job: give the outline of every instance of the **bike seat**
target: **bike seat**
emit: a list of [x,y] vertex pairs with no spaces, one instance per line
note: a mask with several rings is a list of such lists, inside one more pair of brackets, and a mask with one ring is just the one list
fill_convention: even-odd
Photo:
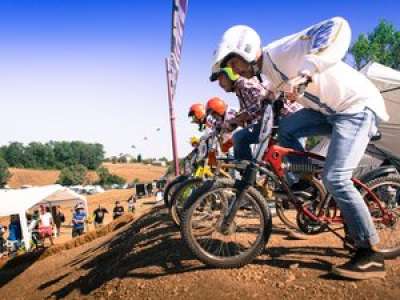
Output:
[[375,135],[371,137],[371,141],[373,142],[378,141],[382,138],[382,135],[380,131],[378,131]]

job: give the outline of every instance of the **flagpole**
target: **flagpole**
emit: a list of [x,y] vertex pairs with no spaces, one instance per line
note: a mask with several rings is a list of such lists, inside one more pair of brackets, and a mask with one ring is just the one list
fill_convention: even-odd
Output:
[[177,149],[177,141],[176,137],[175,116],[174,106],[172,93],[171,88],[171,82],[169,76],[169,65],[168,58],[165,59],[166,67],[167,86],[168,92],[169,110],[172,142],[173,157],[175,168],[175,176],[178,176],[180,173],[179,165],[179,161]]

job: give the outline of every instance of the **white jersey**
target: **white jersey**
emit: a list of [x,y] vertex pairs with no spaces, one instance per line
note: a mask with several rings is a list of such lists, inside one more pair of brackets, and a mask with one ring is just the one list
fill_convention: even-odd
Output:
[[50,227],[52,225],[53,221],[51,213],[47,212],[45,213],[41,215],[40,214],[40,218],[41,226],[46,227]]
[[383,99],[379,91],[365,76],[342,61],[349,47],[351,39],[351,32],[347,21],[339,17],[335,17],[312,26],[300,32],[271,43],[263,49],[263,63],[262,72],[269,80],[268,88],[274,92],[281,92],[286,81],[296,77],[303,72],[312,75],[313,82],[309,84],[304,97],[297,101],[305,107],[311,108],[324,114],[345,113],[357,113],[367,107],[374,111],[378,118],[384,121],[388,121],[388,116]]

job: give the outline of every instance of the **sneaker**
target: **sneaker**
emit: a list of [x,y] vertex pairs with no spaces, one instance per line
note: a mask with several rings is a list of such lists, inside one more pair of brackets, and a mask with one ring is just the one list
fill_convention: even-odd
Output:
[[339,276],[346,278],[360,280],[370,279],[375,278],[384,278],[386,274],[384,264],[384,259],[382,254],[375,252],[371,249],[360,248],[362,249],[358,249],[352,259],[348,262],[342,265],[332,267],[332,273]]

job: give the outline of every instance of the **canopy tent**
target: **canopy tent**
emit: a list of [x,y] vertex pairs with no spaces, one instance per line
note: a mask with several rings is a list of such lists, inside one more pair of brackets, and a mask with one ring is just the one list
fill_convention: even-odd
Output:
[[380,64],[371,62],[360,71],[370,79],[381,92],[386,104],[387,111],[390,117],[389,121],[381,123],[379,129],[382,135],[382,138],[374,144],[400,157],[400,72]]
[[68,204],[72,205],[75,202],[83,202],[86,206],[87,202],[85,197],[67,188],[63,188],[62,190],[59,190],[42,200],[38,205],[44,205],[46,204],[52,206],[63,204]]
[[60,185],[49,185],[49,186],[26,188],[27,189],[5,190],[0,190],[0,216],[7,216],[15,214],[19,215],[22,233],[26,249],[29,250],[30,246],[30,234],[27,223],[26,215],[26,211],[34,206],[42,204],[53,205],[57,205],[61,203],[76,202],[83,202],[87,211],[87,200],[82,196]]

